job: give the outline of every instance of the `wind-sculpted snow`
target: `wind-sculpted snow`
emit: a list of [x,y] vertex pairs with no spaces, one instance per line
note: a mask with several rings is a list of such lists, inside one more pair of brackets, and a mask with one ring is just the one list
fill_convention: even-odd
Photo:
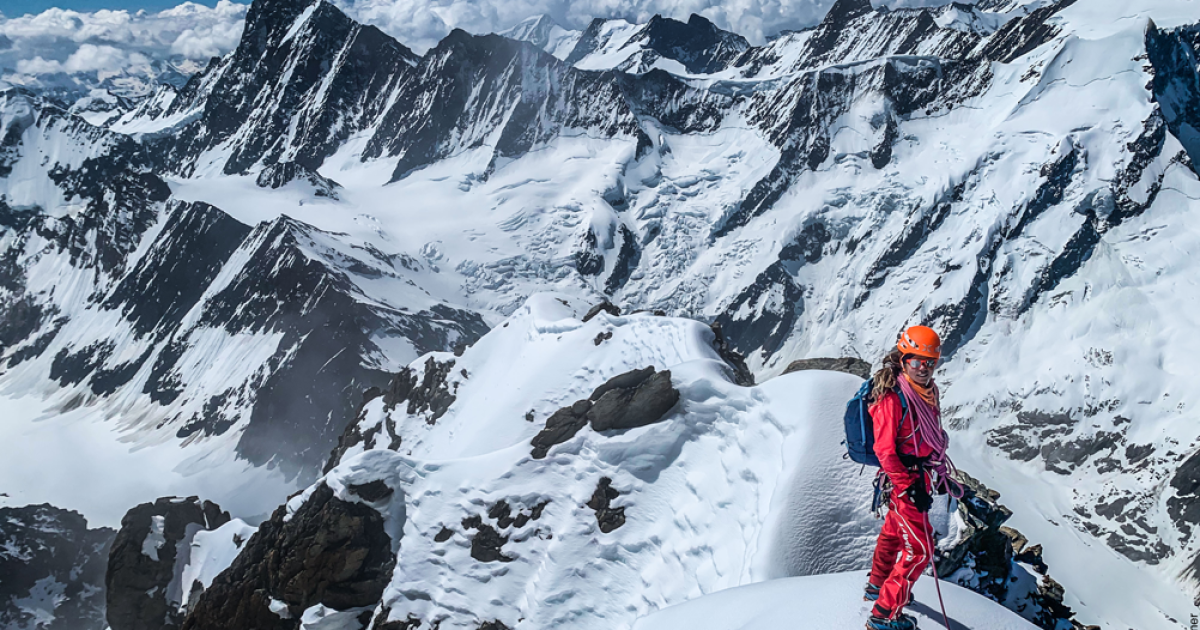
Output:
[[[712,332],[701,323],[645,314],[615,317],[603,312],[585,324],[579,321],[588,305],[566,296],[538,295],[458,358],[444,380],[457,397],[436,423],[378,397],[367,405],[355,431],[372,432],[375,426],[401,437],[399,443],[377,440],[347,449],[324,483],[372,469],[398,476],[407,506],[395,571],[376,614],[375,626],[414,618],[444,628],[476,628],[488,622],[537,627],[611,627],[666,605],[755,579],[862,567],[873,540],[873,520],[860,498],[869,492],[869,479],[838,456],[840,398],[855,388],[858,378],[832,373],[796,373],[752,389],[733,385],[716,351]],[[553,411],[589,394],[612,376],[649,365],[667,371],[682,399],[663,420],[641,428],[595,432],[587,427],[540,459],[530,458],[529,443]],[[622,509],[624,524],[609,529],[589,502],[602,478],[610,479],[611,509]],[[831,522],[838,522],[837,545],[820,545]],[[606,329],[613,335],[597,347],[592,340]],[[492,556],[480,552],[484,539],[495,545]],[[429,364],[418,361],[410,367],[419,371]]]

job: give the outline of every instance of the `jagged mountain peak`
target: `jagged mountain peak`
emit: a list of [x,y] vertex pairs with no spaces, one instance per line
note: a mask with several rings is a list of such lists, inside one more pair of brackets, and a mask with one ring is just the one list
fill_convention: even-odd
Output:
[[539,47],[543,47],[547,42],[553,29],[562,27],[550,14],[540,14],[529,18],[508,29],[499,32],[500,35],[513,39],[528,41]]
[[275,44],[294,28],[297,19],[317,6],[324,5],[335,10],[338,10],[324,0],[254,0],[247,12],[243,33],[238,49],[261,52],[271,45]]
[[836,0],[834,4],[829,9],[822,21],[822,25],[835,26],[844,26],[854,19],[870,13],[874,10],[870,0]]

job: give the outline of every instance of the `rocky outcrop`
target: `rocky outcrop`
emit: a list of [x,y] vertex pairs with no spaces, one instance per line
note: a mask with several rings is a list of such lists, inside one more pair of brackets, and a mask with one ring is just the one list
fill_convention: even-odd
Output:
[[1001,495],[965,473],[958,471],[957,478],[965,487],[965,494],[958,504],[958,517],[963,528],[958,541],[950,551],[941,553],[936,562],[938,576],[982,594],[1009,607],[1026,619],[1046,630],[1058,630],[1064,621],[1074,628],[1084,628],[1073,618],[1074,612],[1064,604],[1064,588],[1049,576],[1040,545],[1030,545],[1028,539],[1018,531],[1003,524],[1012,516],[1012,512],[998,502]]
[[112,545],[105,578],[108,625],[114,630],[158,630],[178,628],[185,614],[180,608],[184,586],[180,582],[181,568],[188,563],[192,539],[198,531],[214,529],[230,521],[230,516],[214,503],[193,498],[166,497],[136,506],[127,513]]
[[732,379],[735,384],[745,387],[749,387],[755,385],[755,378],[745,361],[745,356],[731,346],[726,337],[720,322],[713,322],[710,326],[714,334],[713,346],[721,357],[730,368],[732,372]]
[[629,429],[652,424],[662,419],[678,402],[680,394],[671,384],[669,371],[656,372],[653,366],[635,370],[615,376],[596,388],[588,399],[582,399],[558,410],[547,419],[545,428],[532,439],[532,456],[536,459],[545,458],[551,446],[570,440],[584,425],[590,424],[593,430],[598,431]]
[[13,629],[34,628],[41,630],[103,630],[106,626],[104,615],[104,570],[109,548],[117,532],[108,528],[89,529],[86,519],[80,514],[45,504],[13,508],[0,508],[0,627]]
[[[395,565],[395,554],[383,518],[377,510],[367,505],[337,498],[329,486],[321,482],[292,514],[286,504],[277,509],[249,540],[231,566],[219,575],[202,595],[182,626],[185,630],[295,630],[304,611],[317,604],[369,620],[371,607],[378,603]],[[349,490],[372,494],[364,485]]]
[[844,357],[842,358],[824,358],[802,359],[794,361],[784,370],[783,374],[787,374],[800,371],[811,370],[819,370],[836,371],[854,375],[866,380],[871,377],[871,363],[855,357]]
[[[593,403],[586,416],[593,430],[600,431],[630,429],[648,425],[661,420],[680,398],[680,394],[671,384],[670,371],[655,372],[652,366],[641,371],[637,371],[616,377],[595,391],[591,399]],[[621,377],[628,377],[615,384]]]
[[582,321],[586,323],[592,319],[601,312],[606,312],[614,317],[618,317],[622,314],[619,308],[607,300],[605,300],[590,308],[583,318]]
[[308,185],[314,196],[331,198],[335,200],[339,199],[338,192],[342,187],[335,181],[325,177],[310,168],[294,162],[282,162],[266,166],[259,174],[255,183],[260,187],[274,189],[279,189],[293,182],[300,182]]
[[612,507],[611,502],[622,494],[617,490],[611,487],[612,479],[608,477],[602,477],[599,482],[592,496],[585,505],[594,510],[599,528],[602,533],[609,533],[622,526],[625,522],[625,507]]

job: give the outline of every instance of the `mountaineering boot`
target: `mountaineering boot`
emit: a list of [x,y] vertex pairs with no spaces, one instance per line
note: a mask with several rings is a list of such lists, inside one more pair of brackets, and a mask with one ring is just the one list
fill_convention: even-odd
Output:
[[[872,584],[869,581],[864,588],[863,601],[876,601],[880,594],[880,587]],[[914,601],[914,595],[910,590],[908,605],[911,605]]]
[[917,630],[916,619],[902,613],[895,618],[891,620],[874,616],[870,616],[865,626],[867,630]]

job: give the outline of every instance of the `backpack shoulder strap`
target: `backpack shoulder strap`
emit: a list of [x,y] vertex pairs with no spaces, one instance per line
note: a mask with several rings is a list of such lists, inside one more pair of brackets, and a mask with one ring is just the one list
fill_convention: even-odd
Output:
[[902,416],[901,414],[900,424],[902,425],[905,417],[909,416],[909,408],[905,397],[899,386],[893,389],[897,395],[899,399],[902,410]]

